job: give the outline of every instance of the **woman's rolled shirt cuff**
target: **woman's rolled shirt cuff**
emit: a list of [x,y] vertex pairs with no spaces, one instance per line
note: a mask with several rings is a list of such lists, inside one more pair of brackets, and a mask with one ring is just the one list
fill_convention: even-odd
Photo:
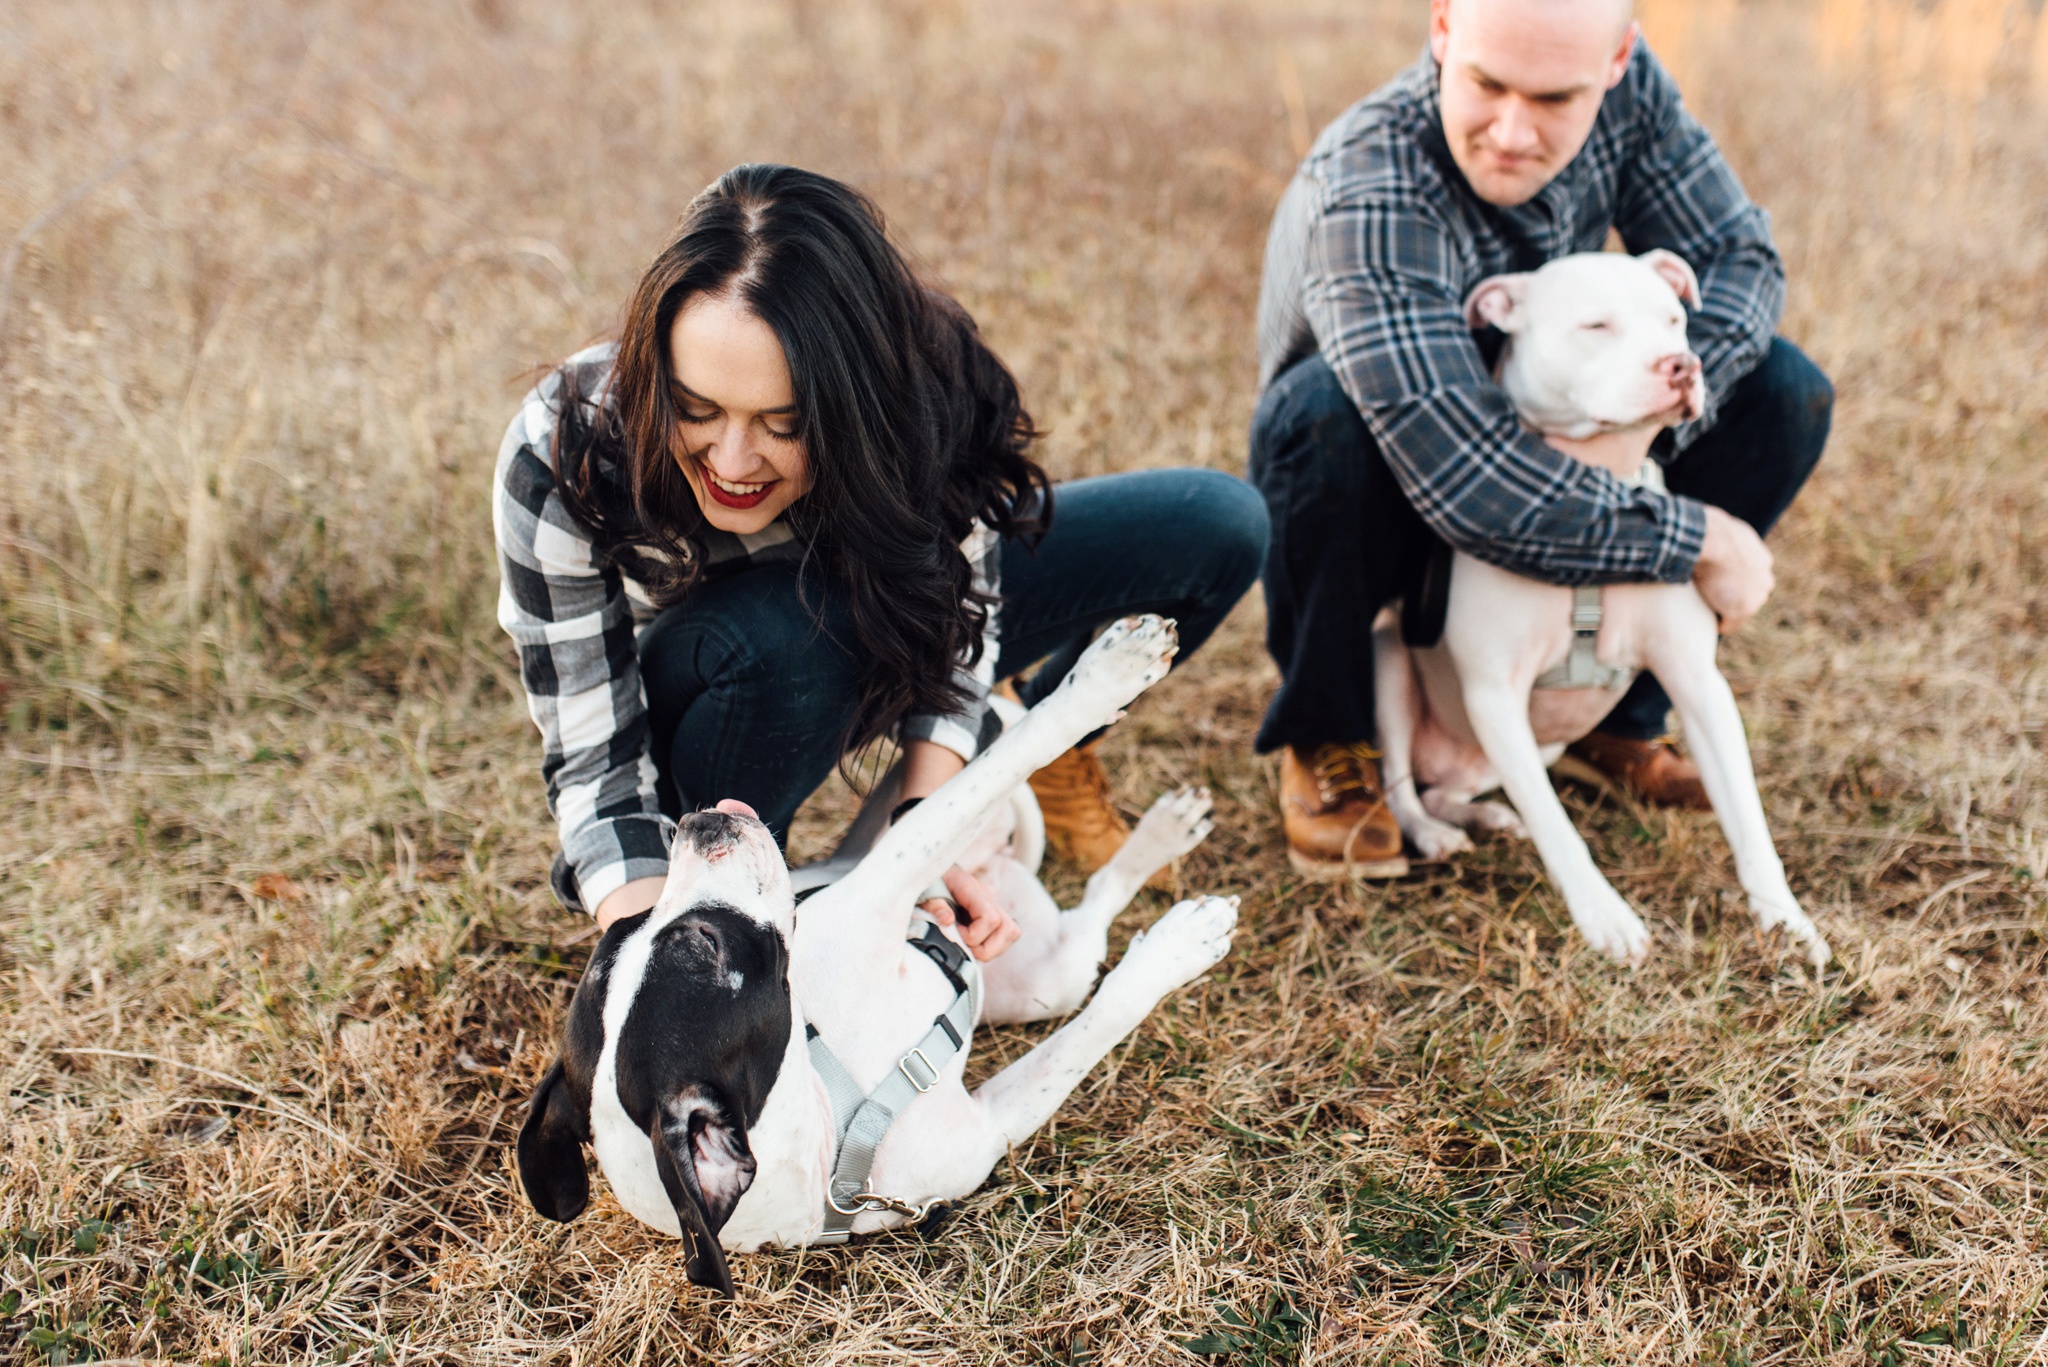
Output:
[[603,899],[630,881],[651,877],[666,877],[675,823],[657,813],[598,819],[565,838],[564,853],[574,875],[575,887],[585,912],[593,914]]
[[956,754],[965,762],[970,762],[979,754],[982,729],[979,718],[945,715],[923,715],[904,720],[900,732],[902,742],[925,741],[937,744]]

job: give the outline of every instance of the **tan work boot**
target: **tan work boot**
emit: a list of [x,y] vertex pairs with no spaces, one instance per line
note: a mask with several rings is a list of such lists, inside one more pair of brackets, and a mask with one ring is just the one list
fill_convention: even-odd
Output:
[[1672,736],[1644,740],[1616,737],[1595,730],[1571,745],[1553,767],[1554,774],[1656,806],[1699,811],[1712,809],[1695,762],[1677,753]]
[[1364,743],[1327,743],[1303,753],[1290,746],[1284,751],[1281,766],[1281,803],[1290,865],[1298,874],[1317,882],[1396,878],[1409,873],[1399,827],[1383,796],[1377,750]]
[[1057,857],[1090,874],[1108,862],[1129,836],[1130,828],[1111,802],[1107,777],[1091,745],[1069,750],[1029,778],[1028,783],[1036,797],[1044,819],[1047,845]]

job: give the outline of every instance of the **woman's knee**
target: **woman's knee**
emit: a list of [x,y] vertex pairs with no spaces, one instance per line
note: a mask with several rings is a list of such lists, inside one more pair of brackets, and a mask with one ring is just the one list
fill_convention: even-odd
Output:
[[1192,544],[1206,549],[1212,560],[1217,591],[1235,600],[1258,578],[1266,559],[1271,538],[1271,519],[1265,498],[1246,481],[1220,471],[1195,469],[1184,472],[1189,484],[1181,527]]

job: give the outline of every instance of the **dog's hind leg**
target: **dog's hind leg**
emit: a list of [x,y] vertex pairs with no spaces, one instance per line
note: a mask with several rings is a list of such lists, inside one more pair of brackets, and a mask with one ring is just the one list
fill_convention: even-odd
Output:
[[1737,874],[1758,924],[1767,931],[1781,925],[1802,944],[1808,960],[1816,966],[1827,964],[1832,950],[1791,891],[1763,810],[1742,719],[1731,689],[1713,659],[1714,630],[1711,621],[1702,618],[1691,632],[1669,631],[1667,638],[1648,642],[1649,663],[1670,695],[1683,724],[1686,743],[1698,764],[1701,780],[1733,854]]
[[1457,791],[1446,787],[1434,787],[1422,794],[1422,803],[1428,811],[1443,821],[1468,831],[1481,831],[1491,834],[1527,838],[1526,826],[1512,808],[1503,803],[1478,801],[1474,793]]
[[1377,617],[1372,633],[1376,727],[1382,754],[1388,805],[1405,837],[1426,860],[1440,860],[1473,848],[1466,832],[1432,814],[1420,796],[1414,770],[1415,742],[1425,716],[1422,692],[1411,655],[1400,635],[1398,608],[1386,608]]
[[991,1164],[1009,1146],[1020,1144],[1044,1125],[1085,1076],[1154,1009],[1164,997],[1215,965],[1228,951],[1237,923],[1237,899],[1208,897],[1178,903],[1135,941],[1083,1011],[1025,1056],[990,1079],[974,1095],[988,1120]]
[[1060,914],[1043,937],[1019,915],[1026,936],[1006,954],[985,966],[988,991],[984,1015],[990,1021],[1044,1020],[1071,1013],[1085,1000],[1108,950],[1108,928],[1154,872],[1193,849],[1213,830],[1211,797],[1206,789],[1185,788],[1159,798],[1111,860],[1090,877],[1083,898],[1073,909]]
[[[1117,621],[1104,631],[1070,671],[1065,681],[963,770],[881,835],[871,852],[841,880],[806,904],[812,926],[844,918],[886,918],[890,925],[868,928],[887,932],[872,940],[877,945],[902,935],[914,901],[963,851],[990,812],[1030,776],[1094,730],[1121,717],[1123,707],[1166,673],[1177,644],[1172,624],[1153,615]],[[806,934],[805,918],[799,918],[799,935]]]

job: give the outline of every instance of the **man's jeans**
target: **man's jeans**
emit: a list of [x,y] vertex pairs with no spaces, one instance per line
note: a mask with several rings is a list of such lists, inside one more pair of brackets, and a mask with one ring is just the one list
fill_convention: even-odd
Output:
[[[1370,627],[1380,608],[1414,590],[1436,539],[1404,496],[1360,414],[1322,357],[1313,354],[1277,377],[1260,399],[1251,428],[1250,478],[1266,499],[1273,535],[1264,575],[1270,651],[1284,677],[1256,740],[1259,751],[1371,739],[1376,735]],[[1810,475],[1826,443],[1835,393],[1827,377],[1796,347],[1779,337],[1755,369],[1734,386],[1712,427],[1664,472],[1668,487],[1745,519],[1761,533],[1769,530]],[[1653,676],[1643,672],[1599,728],[1612,735],[1647,740],[1666,730],[1670,701]]]
[[[673,815],[731,797],[746,801],[782,841],[795,811],[835,767],[858,696],[857,646],[843,593],[832,583],[813,578],[800,599],[795,565],[761,566],[703,586],[651,623],[640,639],[641,665],[663,805]],[[1100,627],[1135,612],[1176,618],[1180,645],[1176,665],[1186,661],[1241,598],[1261,569],[1267,551],[1267,516],[1258,494],[1241,480],[1215,471],[1176,468],[1080,480],[1056,487],[1051,531],[1034,551],[1010,540],[1001,547],[999,680],[1046,660],[1019,693],[1030,704],[1057,685]]]

